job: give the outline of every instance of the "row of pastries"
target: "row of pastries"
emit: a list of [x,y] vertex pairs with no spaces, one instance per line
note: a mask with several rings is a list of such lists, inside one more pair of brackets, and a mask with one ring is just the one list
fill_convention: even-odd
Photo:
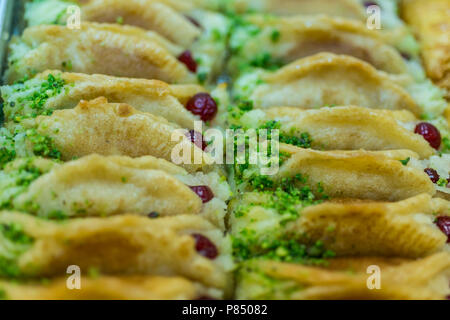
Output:
[[[450,201],[450,108],[448,102],[449,3],[444,0],[369,1],[353,0],[129,0],[25,1],[26,30],[10,42],[8,66],[1,89],[4,121],[0,133],[0,298],[14,299],[446,299],[450,294]],[[273,175],[262,174],[263,163],[252,164],[248,156],[225,165],[215,163],[204,135],[211,128],[220,130],[279,130],[279,152],[269,154],[279,168]],[[381,8],[382,30],[368,30],[366,8],[376,4]],[[81,290],[72,290],[66,286],[67,268],[75,265],[81,269]],[[381,270],[381,289],[368,286],[368,270],[375,265]],[[80,6],[81,28],[67,28],[72,5]],[[175,163],[172,151],[181,145],[190,152],[188,162]],[[235,140],[232,147],[246,149],[249,140]],[[184,132],[174,141],[174,131]],[[196,121],[204,123],[199,132]]]

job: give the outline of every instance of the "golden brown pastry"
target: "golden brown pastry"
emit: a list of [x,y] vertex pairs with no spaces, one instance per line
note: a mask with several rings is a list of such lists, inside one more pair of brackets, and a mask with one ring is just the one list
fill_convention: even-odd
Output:
[[244,13],[250,10],[269,13],[277,15],[293,15],[302,14],[306,15],[323,14],[358,20],[364,20],[365,14],[362,5],[356,0],[277,0],[230,0],[230,6],[239,13]]
[[158,35],[150,33],[136,27],[82,22],[81,29],[70,29],[65,26],[47,25],[31,27],[25,30],[22,37],[14,39],[10,46],[9,68],[5,76],[7,82],[11,83],[28,75],[50,69],[61,69],[69,64],[69,69],[75,72],[93,74],[97,73],[110,75],[162,80],[168,82],[195,82],[195,77],[174,55],[167,46],[168,42]]
[[[400,54],[395,48],[389,45],[383,35],[367,28],[365,24],[357,21],[321,16],[268,17],[256,14],[246,17],[246,21],[255,27],[250,28],[245,25],[234,33],[231,40],[231,48],[235,53],[230,62],[232,71],[237,72],[239,67],[242,63],[257,64],[255,58],[264,55],[279,64],[286,64],[302,58],[323,52],[353,56],[370,64],[379,70],[394,74],[408,74],[407,66]],[[264,50],[260,51],[262,46]]]
[[240,118],[243,123],[258,119],[260,124],[266,121],[277,121],[280,125],[280,130],[285,134],[301,138],[302,133],[306,132],[310,135],[312,148],[319,150],[385,150],[406,149],[416,152],[422,158],[427,158],[437,153],[423,137],[405,128],[410,123],[414,123],[418,121],[412,113],[407,111],[376,110],[353,106],[326,107],[315,110],[308,110],[290,107],[277,107],[254,110]]
[[[19,159],[8,164],[0,174],[4,180],[0,206],[11,202],[11,208],[48,218],[99,216],[105,217],[113,215],[128,214],[168,216],[187,214],[201,215],[223,229],[226,206],[230,193],[226,182],[222,181],[218,173],[204,173],[189,174],[185,170],[166,161],[148,156],[134,159],[126,157],[116,156],[105,157],[97,155],[91,155],[77,160],[61,164],[39,158],[31,159]],[[32,172],[37,170],[41,174],[30,180],[23,188],[18,180],[12,180],[22,172]],[[207,186],[213,195],[204,201],[189,187]]]
[[333,198],[349,198],[396,201],[405,199],[422,193],[435,194],[436,190],[428,175],[423,172],[422,168],[416,168],[410,164],[404,165],[400,160],[418,157],[413,152],[399,150],[371,152],[367,151],[317,151],[299,148],[292,146],[282,145],[279,150],[291,153],[291,157],[281,166],[274,179],[279,180],[301,174],[308,177],[310,185],[317,191],[317,186],[320,182],[326,194]]
[[450,2],[446,0],[430,0],[426,1],[420,0],[402,0],[402,14],[408,24],[411,25],[422,45],[422,56],[428,76],[432,79],[439,85],[447,91],[447,98],[450,98]]
[[[140,112],[126,104],[111,104],[104,98],[99,98],[88,102],[83,100],[76,108],[56,111],[50,116],[42,116],[30,121],[30,126],[37,126],[37,132],[52,139],[56,147],[61,153],[61,157],[65,161],[95,153],[103,155],[123,155],[134,157],[149,155],[171,161],[181,165],[191,172],[206,168],[208,163],[212,163],[210,157],[184,135],[187,131],[163,118],[148,113]],[[190,154],[177,154],[177,149],[190,150]],[[172,140],[172,135],[178,130],[181,135],[176,135]]]
[[207,298],[214,298],[218,299],[223,297],[219,290],[215,289],[210,289],[200,284],[181,277],[141,276],[94,276],[85,276],[80,279],[80,289],[68,289],[66,278],[52,280],[47,283],[32,282],[18,283],[0,281],[0,290],[3,294],[2,298],[8,300],[191,300]]
[[[302,300],[331,299],[340,300],[345,299],[372,300],[376,299],[383,300],[389,299],[398,300],[444,300],[450,291],[448,286],[450,266],[450,253],[440,253],[420,260],[410,260],[367,258],[330,260],[330,265],[323,267],[315,267],[267,261],[250,261],[241,268],[238,276],[237,299],[287,299]],[[380,268],[381,276],[380,289],[369,289],[369,284],[372,286],[376,285],[376,280],[370,279],[374,269],[369,269],[372,265]]]
[[[5,250],[1,252],[2,266],[9,264],[9,269],[0,269],[2,276],[31,277],[44,276],[64,276],[69,265],[75,265],[85,272],[94,267],[102,274],[174,276],[183,276],[206,285],[224,290],[230,287],[229,274],[233,266],[230,254],[230,243],[223,233],[201,217],[190,215],[152,219],[152,218],[127,215],[105,218],[88,218],[71,220],[64,222],[52,222],[16,212],[0,212],[2,230],[12,230],[21,237],[9,237],[9,233],[1,232],[0,243]],[[197,249],[196,241],[199,237],[208,241],[211,247]]]
[[186,47],[190,46],[200,35],[201,29],[193,24],[182,15],[163,3],[152,0],[132,0],[128,1],[116,0],[83,0],[81,3],[83,17],[88,21],[92,21],[104,23],[116,23],[119,18],[121,23],[128,25],[133,25],[144,29],[153,30],[174,42]]
[[288,106],[304,108],[319,108],[332,105],[355,105],[368,108],[398,110],[406,109],[417,115],[421,115],[421,110],[409,93],[384,73],[379,72],[367,63],[349,56],[326,53],[323,53],[297,60],[275,72],[267,72],[259,73],[261,81],[253,86],[249,86],[244,77],[236,82],[235,95],[254,101],[255,106],[263,108],[282,106]]
[[[92,75],[54,71],[44,71],[32,79],[21,84],[1,87],[2,97],[5,101],[4,110],[6,121],[11,121],[18,117],[33,113],[40,114],[57,109],[70,109],[76,107],[81,100],[91,100],[103,96],[113,103],[125,103],[130,105],[142,112],[147,112],[164,118],[185,128],[193,129],[195,121],[201,120],[185,108],[188,100],[198,93],[207,91],[203,87],[194,84],[190,85],[169,85],[161,81],[153,80],[114,77],[103,75]],[[42,92],[43,85],[54,89],[44,102],[41,107],[37,109],[32,98],[36,94]]]
[[[294,206],[296,213],[290,218],[288,213],[266,205],[270,202],[270,196],[262,193],[245,193],[242,198],[231,206],[231,215],[232,235],[244,241],[253,253],[264,252],[263,243],[272,242],[279,239],[296,241],[304,245],[313,246],[317,243],[321,243],[324,249],[329,250],[339,257],[356,256],[367,256],[417,258],[424,257],[437,252],[447,250],[447,236],[434,223],[437,216],[441,217],[450,216],[450,202],[440,199],[433,199],[429,194],[424,194],[398,202],[380,202],[353,200],[331,200],[326,202],[308,206],[300,203]],[[254,236],[258,241],[254,241],[247,239],[249,234]]]

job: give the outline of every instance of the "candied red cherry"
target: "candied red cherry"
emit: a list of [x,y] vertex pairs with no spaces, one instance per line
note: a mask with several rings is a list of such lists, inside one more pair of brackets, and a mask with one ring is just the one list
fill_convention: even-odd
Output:
[[178,58],[179,61],[186,65],[186,66],[191,72],[196,73],[197,71],[197,63],[194,59],[191,52],[188,50],[187,50],[183,52]]
[[442,217],[438,217],[436,221],[436,224],[439,228],[447,237],[447,243],[450,243],[450,217],[446,216],[440,216]]
[[423,171],[430,177],[430,179],[433,183],[437,183],[439,181],[440,177],[436,170],[435,170],[431,168],[427,168]]
[[207,186],[190,186],[191,190],[192,190],[199,196],[203,203],[206,203],[210,201],[214,198],[214,195],[211,189]]
[[186,135],[191,141],[193,143],[199,148],[200,148],[204,151],[206,149],[207,145],[204,139],[202,134],[194,130],[190,130]]
[[423,122],[418,124],[417,125],[415,129],[415,133],[418,134],[422,135],[427,142],[435,149],[439,149],[439,148],[441,144],[441,136],[439,130],[433,125],[429,123]]
[[192,235],[195,240],[195,247],[198,253],[203,256],[210,259],[214,259],[218,256],[218,252],[217,248],[213,242],[206,237],[200,234],[192,234]]
[[192,113],[199,116],[204,121],[209,121],[213,119],[216,115],[218,110],[217,105],[214,99],[207,93],[198,93],[189,100],[186,106],[187,109]]

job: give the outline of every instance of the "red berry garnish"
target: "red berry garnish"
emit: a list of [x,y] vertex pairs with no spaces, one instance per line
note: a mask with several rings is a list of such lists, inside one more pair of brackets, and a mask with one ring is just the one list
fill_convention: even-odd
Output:
[[430,177],[430,179],[433,183],[437,183],[439,181],[440,177],[436,170],[435,170],[431,168],[427,168],[423,171]]
[[436,149],[440,149],[439,148],[441,144],[441,136],[439,130],[433,125],[429,123],[423,122],[418,124],[417,125],[415,129],[415,133],[418,134],[422,135],[426,141],[428,141],[431,146]]
[[439,228],[447,237],[447,243],[450,243],[450,217],[446,216],[440,216],[442,217],[438,217],[436,221],[436,224]]
[[192,234],[195,240],[195,247],[198,253],[203,256],[210,259],[214,259],[218,256],[218,252],[217,248],[213,242],[206,237],[200,234]]
[[204,121],[208,121],[213,119],[216,115],[218,110],[217,105],[214,99],[207,93],[198,93],[187,102],[186,108],[192,113],[199,116]]
[[183,52],[178,58],[179,61],[186,65],[186,66],[191,72],[196,73],[197,69],[197,64],[189,50],[187,50]]
[[207,145],[204,139],[202,134],[194,130],[190,130],[186,135],[191,141],[193,143],[199,148],[200,148],[204,151],[206,149]]
[[191,190],[193,190],[201,199],[203,203],[206,203],[210,201],[214,198],[214,195],[211,189],[207,186],[190,186]]

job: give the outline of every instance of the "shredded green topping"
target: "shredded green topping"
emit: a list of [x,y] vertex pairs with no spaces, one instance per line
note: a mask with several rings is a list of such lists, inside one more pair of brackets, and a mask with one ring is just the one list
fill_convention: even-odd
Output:
[[[46,81],[39,82],[25,78],[15,83],[12,87],[12,92],[7,94],[2,89],[2,95],[5,102],[5,113],[6,121],[13,121],[19,124],[23,119],[30,118],[34,118],[40,115],[52,115],[53,110],[46,108],[45,105],[48,99],[56,96],[63,92],[66,83],[61,77],[48,74]],[[65,62],[69,69],[69,62]]]
[[0,248],[0,276],[5,276],[13,278],[19,277],[21,272],[19,267],[17,264],[17,259],[30,248],[34,241],[33,239],[24,232],[22,226],[16,223],[11,223],[9,224],[0,224],[0,237],[2,246]]
[[43,174],[46,172],[34,165],[32,157],[28,159],[23,159],[23,162],[15,168],[2,171],[0,171],[0,209],[14,209],[13,200],[27,189],[29,185]]
[[2,169],[6,163],[7,163],[15,159],[16,155],[15,145],[14,141],[14,137],[8,130],[4,128],[0,128],[0,169]]
[[404,160],[400,160],[400,161],[404,166],[408,165],[409,161],[410,163],[411,158],[409,157]]

